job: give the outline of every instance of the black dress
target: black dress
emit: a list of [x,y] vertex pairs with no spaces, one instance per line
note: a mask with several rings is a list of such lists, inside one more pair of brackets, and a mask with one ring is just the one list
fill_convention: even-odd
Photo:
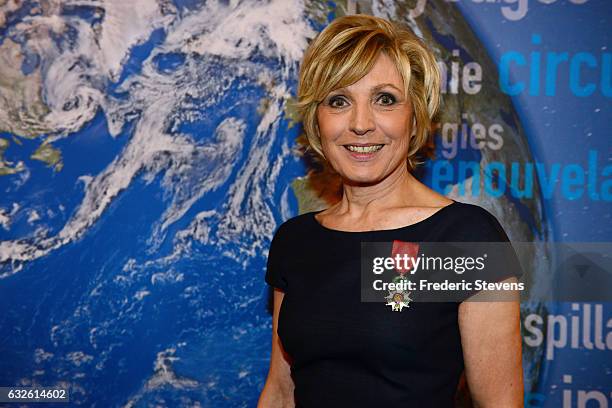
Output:
[[279,315],[278,333],[284,348],[291,358],[291,373],[295,386],[294,396],[297,407],[311,408],[338,407],[453,407],[456,390],[464,365],[458,322],[459,302],[425,303],[414,302],[400,312],[393,311],[384,303],[360,302],[360,245],[361,241],[484,242],[508,241],[508,237],[494,216],[480,206],[454,201],[428,218],[412,225],[394,229],[362,232],[348,232],[326,228],[315,219],[316,212],[309,212],[287,220],[277,230],[270,245],[265,282],[285,292]]

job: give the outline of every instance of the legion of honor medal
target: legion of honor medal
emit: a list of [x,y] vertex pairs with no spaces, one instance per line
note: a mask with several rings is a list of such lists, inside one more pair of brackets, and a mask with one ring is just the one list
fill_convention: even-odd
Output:
[[401,312],[404,307],[409,308],[409,304],[412,299],[410,297],[411,292],[407,290],[409,280],[406,278],[406,274],[413,268],[413,264],[410,260],[415,259],[418,253],[419,245],[415,243],[393,240],[392,257],[395,259],[398,254],[401,262],[396,263],[395,269],[400,274],[392,280],[396,285],[395,289],[389,291],[389,295],[385,297],[387,301],[386,305],[391,307],[393,311]]
[[389,295],[384,298],[388,300],[387,301],[386,305],[391,307],[393,311],[401,312],[403,307],[409,308],[409,303],[412,299],[409,296],[411,293],[403,290],[392,290],[394,291],[389,291]]

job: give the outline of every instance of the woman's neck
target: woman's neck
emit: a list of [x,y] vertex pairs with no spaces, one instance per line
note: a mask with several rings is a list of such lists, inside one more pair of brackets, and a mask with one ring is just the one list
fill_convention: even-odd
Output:
[[423,205],[422,199],[424,191],[422,189],[423,185],[407,170],[406,166],[403,166],[378,183],[370,185],[363,185],[348,183],[344,183],[342,199],[334,206],[334,213],[347,215],[348,214],[357,217],[370,213],[375,214],[382,212],[387,209],[399,207]]

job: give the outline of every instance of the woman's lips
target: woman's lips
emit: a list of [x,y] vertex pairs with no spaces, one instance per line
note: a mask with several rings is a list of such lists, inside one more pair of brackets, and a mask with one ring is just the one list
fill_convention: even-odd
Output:
[[[373,159],[385,146],[386,145],[379,145],[381,146],[378,150],[370,152],[364,152],[352,151],[349,149],[349,145],[345,145],[343,146],[352,159],[353,159],[357,161],[368,161]],[[358,146],[360,145],[356,145],[354,146]]]

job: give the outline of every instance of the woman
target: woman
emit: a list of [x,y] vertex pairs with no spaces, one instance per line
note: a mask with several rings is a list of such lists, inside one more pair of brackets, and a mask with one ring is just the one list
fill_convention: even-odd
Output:
[[297,105],[310,146],[326,160],[342,179],[343,199],[325,210],[303,214],[282,224],[275,233],[269,253],[266,281],[274,287],[273,342],[269,373],[259,401],[259,407],[381,407],[386,406],[453,407],[455,391],[463,372],[476,407],[520,407],[523,399],[519,302],[476,302],[412,303],[399,314],[384,304],[360,302],[359,244],[366,241],[418,241],[475,242],[509,241],[496,219],[481,207],[451,200],[422,184],[411,173],[418,163],[415,155],[427,141],[428,132],[439,105],[440,77],[434,56],[414,34],[383,19],[364,15],[339,17],[314,39],[306,52],[300,72]]

